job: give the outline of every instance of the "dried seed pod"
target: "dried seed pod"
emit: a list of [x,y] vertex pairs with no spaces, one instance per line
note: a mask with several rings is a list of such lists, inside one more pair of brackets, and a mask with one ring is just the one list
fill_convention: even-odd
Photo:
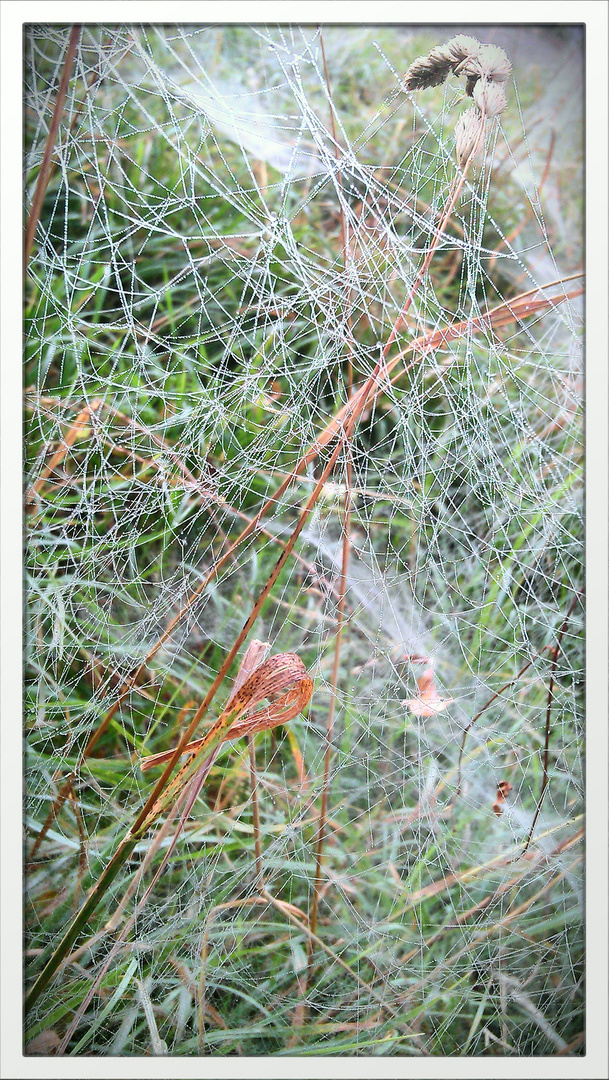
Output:
[[451,72],[460,73],[460,69],[465,62],[478,55],[482,47],[476,39],[465,35],[457,35],[444,45],[433,47],[427,55],[417,58],[410,66],[405,77],[405,89],[410,90],[416,90],[442,84]]
[[472,95],[475,103],[484,114],[486,120],[499,115],[504,111],[507,106],[507,100],[502,85],[486,77],[482,77],[475,82]]
[[407,91],[414,91],[442,84],[452,70],[452,64],[443,47],[439,46],[432,49],[428,55],[419,57],[413,61],[405,75],[404,86]]
[[466,75],[468,82],[467,92],[471,95],[470,82],[475,83],[479,78],[483,77],[498,83],[503,83],[508,79],[512,71],[511,63],[503,50],[493,45],[482,45],[478,53],[469,57],[460,67],[460,72]]
[[477,55],[481,48],[480,42],[476,39],[467,35],[460,34],[456,36],[448,41],[443,47],[453,66],[453,71],[466,60]]
[[459,166],[463,168],[475,149],[478,150],[482,145],[483,140],[481,133],[483,131],[484,123],[481,113],[477,106],[473,106],[462,114],[455,127],[456,147],[456,155]]
[[496,82],[503,83],[509,78],[512,72],[512,66],[505,52],[499,47],[495,45],[483,45],[480,50],[478,58],[482,71],[487,77]]
[[511,63],[503,50],[496,45],[483,45],[474,38],[461,33],[441,46],[436,46],[425,56],[419,57],[410,65],[404,80],[404,87],[408,92],[442,84],[451,72],[466,77],[466,94],[474,99],[475,105],[461,116],[455,128],[457,160],[461,169],[482,144],[485,121],[501,114],[507,106],[507,100],[502,85],[512,72]]

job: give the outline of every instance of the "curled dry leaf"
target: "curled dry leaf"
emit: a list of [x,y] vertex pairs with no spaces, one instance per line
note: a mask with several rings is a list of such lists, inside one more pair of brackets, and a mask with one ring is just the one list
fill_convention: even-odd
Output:
[[[233,723],[225,732],[222,741],[232,740],[259,732],[287,722],[299,714],[307,705],[312,695],[313,685],[301,659],[294,653],[282,653],[263,660],[269,647],[268,643],[253,641],[244,656],[230,696],[221,715],[233,714]],[[146,757],[139,765],[143,771],[168,760],[174,753],[170,750]],[[194,752],[199,749],[204,741],[205,736],[190,743],[184,748],[184,754]],[[264,699],[272,699],[267,707],[253,711]]]
[[425,670],[417,680],[419,697],[405,701],[409,710],[413,715],[421,717],[431,717],[444,710],[450,704],[455,700],[451,698],[442,698],[437,692],[435,687],[433,667]]
[[253,639],[247,648],[243,656],[231,690],[231,694],[227,703],[227,707],[233,697],[249,677],[266,659],[270,650],[270,642],[263,642],[258,639]]
[[[243,732],[245,728],[258,730],[261,723],[265,728],[285,721],[287,712],[291,720],[308,702],[312,693],[313,686],[302,661],[296,654],[282,653],[271,657],[259,664],[240,686],[234,689],[222,713],[235,713],[235,721],[228,733],[231,738],[236,736],[230,734],[237,728]],[[273,701],[271,705],[252,714],[251,710],[264,699],[273,697]],[[246,720],[236,723],[244,713],[249,714]],[[285,689],[288,693],[282,694]]]
[[507,796],[513,787],[509,781],[502,781],[498,786],[495,803],[493,805],[493,812],[499,817],[503,811],[503,805]]

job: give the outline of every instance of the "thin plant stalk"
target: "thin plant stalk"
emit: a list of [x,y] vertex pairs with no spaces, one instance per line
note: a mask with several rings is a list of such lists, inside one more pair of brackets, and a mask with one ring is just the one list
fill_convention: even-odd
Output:
[[[313,900],[310,921],[312,933],[316,933],[321,880],[325,824],[328,809],[329,778],[332,748],[331,740],[336,706],[336,694],[339,676],[340,658],[349,553],[349,534],[351,507],[350,498],[351,475],[349,462],[346,471],[347,476],[345,500],[345,508],[338,622],[331,681],[322,788],[322,801],[316,848],[316,863]],[[378,367],[387,376],[386,359],[391,345],[396,338],[401,324],[411,305],[417,290],[423,280],[441,238],[445,230],[466,177],[467,167],[477,151],[479,141],[483,134],[482,127],[478,140],[460,176],[455,179],[437,233],[400,313],[384,346]],[[311,972],[313,938],[309,938],[307,983]]]
[[[333,748],[332,741],[340,667],[341,647],[345,618],[345,604],[348,581],[348,569],[350,546],[351,490],[351,462],[349,460],[346,467],[346,482],[341,570],[339,584],[340,595],[337,611],[337,627],[330,684],[330,698],[326,731],[326,740],[320,814],[316,846],[314,887],[310,918],[310,927],[313,935],[316,935],[320,891],[321,887],[323,852],[326,821],[328,811],[330,780],[330,768]],[[310,977],[314,938],[309,938],[308,955],[308,976]]]
[[69,82],[72,72],[81,30],[81,24],[75,24],[72,29],[66,51],[60,83],[51,120],[33,199],[26,227],[24,246],[24,271],[27,270],[45,195],[52,169],[52,155],[55,145],[61,120]]
[[581,596],[581,591],[578,591],[573,598],[562,625],[554,648],[548,692],[548,699],[546,713],[543,762],[543,776],[540,794],[525,845],[524,852],[529,848],[541,810],[549,780],[549,747],[551,731],[551,712],[553,703],[555,675],[563,637],[576,603]]
[[252,812],[254,836],[256,875],[256,888],[261,890],[264,886],[262,863],[262,849],[260,823],[257,784],[256,762],[255,753],[255,735],[248,735],[247,739],[248,744],[250,771],[250,777],[252,801]]
[[457,769],[457,781],[455,795],[456,798],[461,794],[462,782],[462,762],[466,740],[469,732],[483,714],[490,706],[497,699],[516,682],[517,682],[538,657],[536,655],[524,665],[515,676],[506,683],[499,689],[495,691],[469,723],[464,727],[459,753]]
[[[337,626],[334,644],[334,652],[330,686],[330,698],[326,729],[326,739],[320,813],[316,848],[313,899],[309,919],[309,923],[312,934],[316,934],[321,881],[326,819],[328,811],[330,770],[332,751],[332,740],[340,667],[341,644],[344,624],[350,547],[352,465],[350,453],[347,448],[345,470],[345,497],[343,522],[341,564],[337,613]],[[339,149],[329,75],[322,32],[320,39],[324,71],[330,106],[330,114],[336,160],[339,161]],[[353,376],[350,311],[351,293],[350,288],[347,295],[348,359],[347,373],[349,398],[352,392]],[[346,215],[341,201],[340,212],[344,265],[347,270],[349,258]],[[309,937],[308,942],[307,970],[304,982],[304,995],[307,990],[311,975],[314,937]],[[337,168],[338,189],[342,189],[342,172]]]

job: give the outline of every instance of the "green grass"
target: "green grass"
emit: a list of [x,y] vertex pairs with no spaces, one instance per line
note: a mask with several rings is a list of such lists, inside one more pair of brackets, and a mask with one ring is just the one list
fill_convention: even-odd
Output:
[[[306,927],[271,904],[243,904],[257,896],[252,799],[247,748],[236,743],[220,755],[161,876],[122,945],[106,925],[154,838],[142,839],[86,928],[77,953],[48,987],[28,1019],[28,1041],[51,1031],[62,1039],[115,942],[117,953],[68,1043],[67,1054],[218,1054],[489,1054],[548,1055],[582,1031],[581,805],[582,608],[577,606],[565,637],[551,702],[551,782],[537,830],[545,838],[521,855],[544,776],[541,765],[553,646],[581,577],[581,415],[562,412],[569,358],[552,311],[498,333],[459,341],[403,375],[363,418],[354,440],[353,556],[337,701],[322,895],[307,1015],[301,1009],[308,943]],[[178,97],[169,105],[158,90],[129,96],[143,61],[119,59],[127,31],[108,31],[109,73],[87,91],[77,78],[74,100],[84,106],[47,189],[26,290],[25,361],[28,484],[34,484],[87,401],[103,401],[33,502],[27,529],[27,844],[30,849],[68,775],[72,785],[27,871],[27,977],[33,980],[161,775],[139,772],[139,757],[172,747],[207,691],[280,554],[278,543],[261,532],[244,544],[156,654],[87,759],[81,753],[126,680],[211,566],[315,438],[346,398],[345,314],[351,303],[356,383],[371,371],[406,296],[409,259],[429,241],[429,230],[412,222],[413,199],[441,206],[453,174],[433,135],[412,130],[412,104],[394,96],[395,82],[367,32],[349,43],[330,31],[326,37],[333,100],[376,200],[372,211],[396,233],[388,248],[376,242],[378,221],[365,224],[355,293],[348,296],[336,189],[320,176],[287,184],[270,163],[254,182],[238,146]],[[271,641],[273,652],[296,651],[316,682],[311,705],[289,725],[255,737],[265,887],[277,900],[311,912],[337,601],[323,579],[337,574],[326,552],[340,541],[342,495],[329,488],[303,533],[286,565],[249,636]],[[472,293],[463,264],[450,274],[464,228],[474,234],[478,212],[464,199],[432,265],[417,333],[532,287],[483,261]],[[500,160],[519,135],[518,111],[510,107],[490,184],[483,247],[492,251],[528,211],[525,196]],[[421,723],[406,710],[422,668],[403,659],[390,611],[395,610],[422,652],[432,651],[441,694],[456,698],[456,707]],[[261,45],[249,29],[225,26],[200,37],[210,71],[224,79],[227,65],[265,77]],[[455,799],[457,755],[464,723],[530,659],[534,664],[478,721],[465,749],[463,795]],[[286,541],[314,482],[312,472],[291,487],[268,523]],[[436,40],[427,34],[399,45],[387,28],[374,35],[399,71]],[[61,50],[50,34],[31,76],[40,95]],[[42,143],[33,107],[26,110],[27,143],[35,142],[27,186],[35,182]],[[324,85],[309,72],[308,101],[330,131]],[[491,811],[498,783],[511,778],[514,813],[500,818]],[[261,242],[269,209],[291,224],[291,237]],[[519,69],[516,78],[524,112],[533,114],[539,88]],[[441,86],[416,100],[433,124],[444,100]],[[105,33],[89,26],[81,54],[92,67]],[[375,566],[382,598],[356,580],[365,561]],[[531,1009],[501,990],[500,974],[516,979]],[[160,847],[128,909],[127,918],[164,856]],[[170,63],[162,40],[144,41],[159,65]],[[108,129],[94,142],[86,104]],[[207,720],[215,719],[230,689],[228,678]],[[562,254],[564,239],[550,225],[549,245]],[[380,109],[371,137],[361,135]]]

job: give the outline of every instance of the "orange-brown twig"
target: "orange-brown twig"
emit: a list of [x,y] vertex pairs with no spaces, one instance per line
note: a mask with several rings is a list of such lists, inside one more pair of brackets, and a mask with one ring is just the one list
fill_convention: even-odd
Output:
[[62,74],[58,90],[33,199],[27,223],[24,244],[24,270],[27,269],[46,190],[51,173],[52,165],[51,159],[58,132],[69,82],[71,76],[81,28],[80,24],[75,24],[72,29],[65,56]]
[[553,701],[555,674],[562,640],[577,600],[581,598],[582,593],[580,589],[573,598],[562,625],[554,648],[548,692],[544,741],[543,768],[543,779],[539,798],[524,849],[525,853],[531,842],[536,824],[540,813],[549,779],[549,746],[551,730],[551,713]]
[[48,477],[54,472],[64,459],[68,451],[90,422],[93,415],[100,407],[102,403],[100,399],[95,398],[79,412],[75,420],[62,440],[62,445],[52,456],[35,481],[31,486],[26,496],[26,506],[34,503]]
[[[328,813],[332,740],[339,677],[341,649],[344,624],[350,545],[352,464],[350,454],[350,445],[346,443],[344,514],[343,519],[341,565],[339,583],[339,596],[337,610],[337,623],[330,686],[330,698],[326,728],[326,738],[320,812],[316,844],[313,895],[309,918],[309,923],[312,935],[316,934],[321,885],[323,851],[324,847],[326,820]],[[326,83],[330,106],[330,113],[335,155],[338,163],[339,150],[329,76],[322,33],[320,39]],[[353,377],[353,367],[350,310],[347,314],[347,381],[349,397],[352,393]],[[347,238],[347,224],[342,201],[340,211],[344,265],[348,266],[349,252]],[[312,971],[314,937],[309,937],[307,949],[307,969],[302,989],[306,994]],[[337,173],[338,184],[342,189],[342,176],[339,167]],[[347,293],[346,303],[349,309],[351,302],[350,288]]]

